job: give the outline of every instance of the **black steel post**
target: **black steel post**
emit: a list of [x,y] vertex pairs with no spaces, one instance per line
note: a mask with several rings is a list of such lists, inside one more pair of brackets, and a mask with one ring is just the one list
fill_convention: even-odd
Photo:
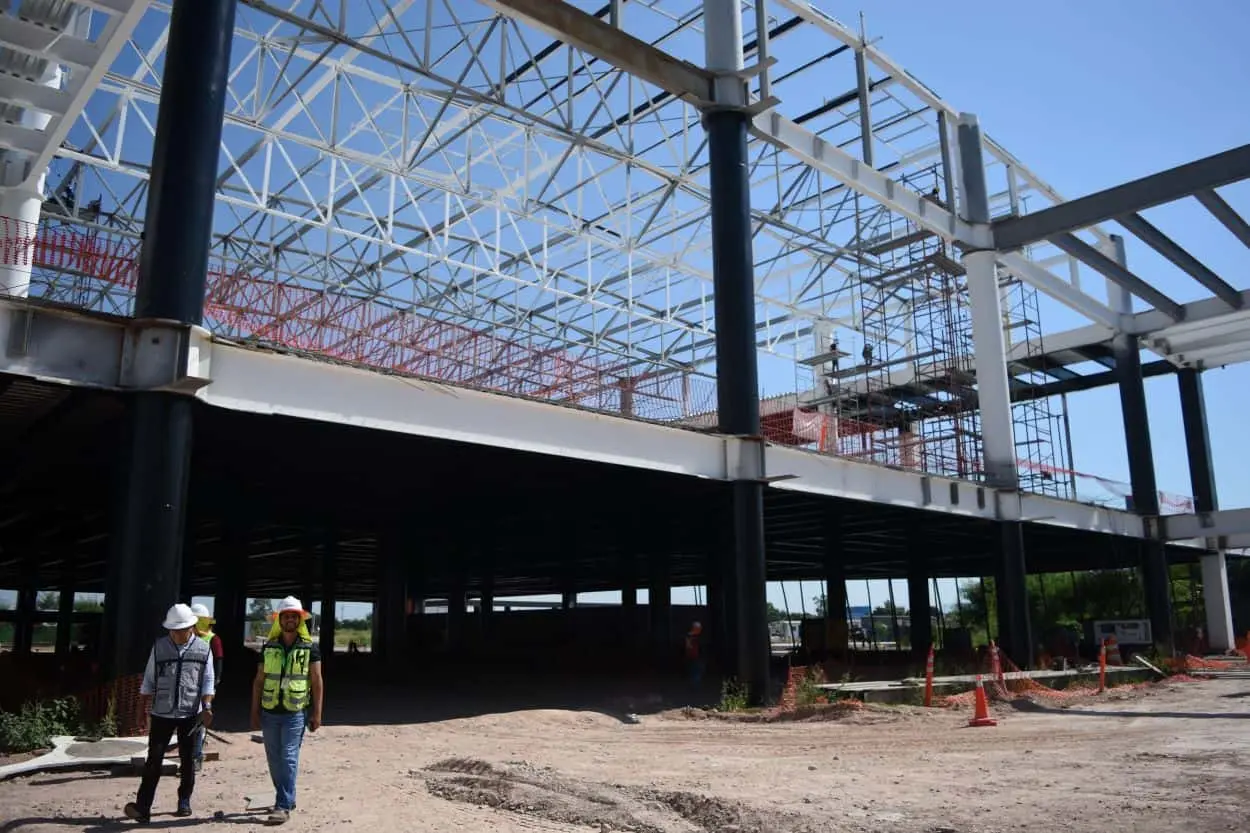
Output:
[[1181,409],[1185,435],[1191,486],[1196,512],[1211,512],[1218,510],[1218,497],[1212,458],[1202,381],[1199,371],[1193,368],[1184,368],[1177,372]]
[[909,551],[907,555],[907,580],[911,651],[914,657],[923,659],[933,641],[928,565],[923,542],[916,536],[909,536]]
[[[134,316],[201,324],[219,152],[237,0],[173,0],[152,161]],[[112,534],[102,658],[106,673],[112,677],[141,672],[154,635],[158,633],[165,609],[178,599],[192,436],[192,398],[175,394],[143,392],[130,397],[128,435],[122,463],[127,482]]]
[[[1119,390],[1130,475],[1134,511],[1144,516],[1159,516],[1159,504],[1146,399],[1140,361],[1140,348],[1136,336],[1118,332],[1111,341]],[[1141,547],[1141,563],[1146,601],[1155,645],[1164,654],[1170,656],[1173,649],[1172,613],[1170,579],[1164,544],[1157,540],[1146,540]]]
[[[727,110],[708,113],[704,120],[708,134],[716,340],[719,431],[733,435],[758,437],[760,428],[752,242],[747,147],[747,117],[740,111]],[[767,626],[763,501],[763,483],[739,480],[731,485],[733,505],[734,571],[741,579],[739,588],[741,633],[737,677],[745,683],[750,697],[759,703],[768,697],[770,649]]]
[[831,509],[826,512],[823,524],[824,537],[825,609],[825,647],[828,656],[840,660],[847,659],[850,642],[845,556],[843,541],[843,517],[841,509]]
[[1023,524],[1018,521],[1001,521],[999,525],[1001,555],[995,583],[997,606],[998,642],[1006,657],[1023,669],[1031,668],[1034,650],[1027,584],[1027,570],[1023,536]]
[[321,605],[321,627],[319,639],[319,646],[324,663],[333,660],[335,648],[335,633],[337,622],[338,570],[339,541],[337,528],[323,529]]

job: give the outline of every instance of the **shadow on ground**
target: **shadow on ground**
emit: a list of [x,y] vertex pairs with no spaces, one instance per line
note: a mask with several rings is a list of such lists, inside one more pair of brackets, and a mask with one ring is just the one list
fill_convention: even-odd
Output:
[[[357,674],[336,674],[333,667],[325,668],[326,701],[323,718],[327,726],[420,724],[488,715],[547,709],[599,713],[628,724],[635,722],[632,716],[645,716],[673,708],[714,705],[720,701],[720,682],[710,679],[697,686],[684,678],[633,674],[617,676],[564,673],[503,673],[486,670],[441,671],[426,677],[414,677],[401,681],[381,681]],[[216,703],[214,729],[224,732],[248,731],[250,690],[236,686],[220,691]]]
[[1058,708],[1028,700],[1013,700],[1010,705],[1016,710],[1034,713],[1061,714],[1065,716],[1127,718],[1209,719],[1214,720],[1241,720],[1250,719],[1250,713],[1232,712],[1197,712],[1106,710],[1082,708]]
[[[37,826],[60,826],[84,833],[109,833],[136,829],[136,823],[127,818],[87,817],[31,817],[14,819],[0,824],[0,833],[22,833],[25,829]],[[180,818],[169,815],[154,814],[150,823],[141,827],[145,830],[178,829],[191,828],[207,822],[250,825],[263,825],[266,817],[253,814],[233,813],[219,816]]]

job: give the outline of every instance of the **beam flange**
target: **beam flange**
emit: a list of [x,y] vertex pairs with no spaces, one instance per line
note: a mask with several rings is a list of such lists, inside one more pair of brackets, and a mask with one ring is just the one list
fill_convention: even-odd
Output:
[[1015,250],[1056,235],[1080,230],[1121,215],[1137,212],[1250,177],[1250,144],[1233,149],[1026,215],[1001,219],[993,224],[995,247],[1004,251]]

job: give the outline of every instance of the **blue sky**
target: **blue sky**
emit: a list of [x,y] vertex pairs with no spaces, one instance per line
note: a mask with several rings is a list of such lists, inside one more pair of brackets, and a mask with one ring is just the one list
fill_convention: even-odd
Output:
[[[881,48],[955,106],[978,115],[984,130],[1062,193],[1071,198],[1245,143],[1250,135],[1250,108],[1238,105],[1250,80],[1250,59],[1245,58],[1244,33],[1250,30],[1250,4],[1233,0],[1210,0],[1199,16],[1175,1],[998,3],[970,0],[955,7],[916,0],[876,3],[867,9],[867,30]],[[1250,505],[1250,477],[1234,466],[1235,452],[1244,442],[1241,427],[1250,398],[1250,373],[1244,365],[1204,374],[1221,504],[1227,508]],[[1113,387],[1070,396],[1075,465],[1079,470],[1128,481],[1117,391]],[[1250,254],[1195,204],[1189,201],[1147,213],[1148,218],[1240,289],[1249,287]],[[1190,492],[1174,377],[1146,381],[1159,488],[1182,495]],[[1129,263],[1137,272],[1180,301],[1193,300],[1205,290],[1129,240]],[[1086,322],[1047,305],[1042,325],[1048,333],[1073,328]],[[818,5],[848,24],[855,25],[861,4],[824,0]],[[1244,183],[1220,191],[1243,215],[1250,216],[1250,186]],[[861,583],[850,588],[852,604],[864,603],[866,594]],[[793,389],[793,380],[763,380],[768,389]],[[887,596],[884,581],[871,587],[874,603]],[[790,607],[797,609],[798,586],[786,586]],[[774,585],[769,598],[782,607],[782,590]],[[802,595],[810,599],[820,588],[805,582]],[[895,584],[900,604],[906,599],[905,583]],[[954,589],[944,582],[943,599],[949,604]],[[803,105],[788,101],[783,109],[796,113]]]

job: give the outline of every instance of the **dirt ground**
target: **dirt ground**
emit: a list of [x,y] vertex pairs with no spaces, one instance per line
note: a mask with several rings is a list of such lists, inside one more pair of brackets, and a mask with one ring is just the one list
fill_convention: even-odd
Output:
[[[1073,831],[1077,833],[1250,830],[1250,678],[1161,685],[1144,691],[1087,698],[1067,707],[994,704],[997,728],[965,728],[969,712],[879,706],[834,718],[764,725],[702,717],[678,710],[645,712],[635,724],[625,714],[657,703],[621,702],[600,709],[470,710],[415,708],[406,724],[394,703],[355,705],[335,723],[334,689],[328,687],[327,726],[305,741],[294,825],[301,831],[515,831],[519,833],[836,833],[987,833],[991,831]],[[138,784],[133,776],[78,772],[38,775],[0,783],[0,833],[126,830],[133,823],[117,820]],[[174,778],[162,779],[152,826],[217,832],[260,823],[272,796],[261,747],[245,731],[223,733],[231,744],[210,743],[222,760],[206,764],[195,793],[196,818],[174,819]]]

